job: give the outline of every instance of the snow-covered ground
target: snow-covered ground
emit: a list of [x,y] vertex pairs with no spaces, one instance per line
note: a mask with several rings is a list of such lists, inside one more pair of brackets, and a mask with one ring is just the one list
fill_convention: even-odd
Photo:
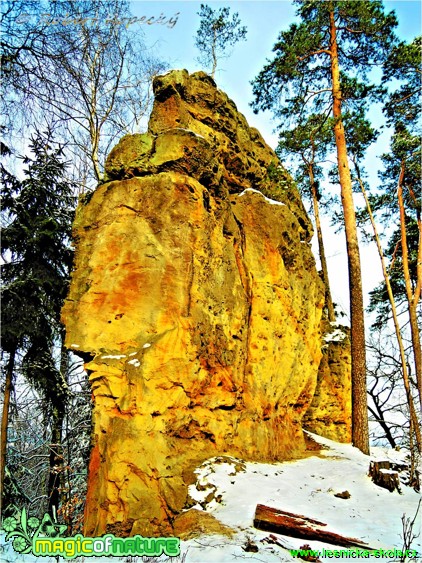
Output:
[[[345,548],[314,541],[308,541],[273,534],[277,541],[268,542],[271,533],[256,530],[253,526],[256,504],[262,504],[281,510],[303,515],[326,523],[326,529],[341,535],[355,538],[375,549],[391,550],[395,548],[399,550],[403,547],[402,515],[413,520],[421,496],[411,488],[402,485],[400,494],[396,491],[392,493],[375,485],[368,476],[369,459],[388,459],[399,462],[404,454],[387,449],[373,447],[370,458],[350,445],[339,444],[312,434],[312,438],[324,447],[319,453],[303,459],[273,464],[251,463],[223,456],[207,461],[197,470],[198,480],[189,490],[190,496],[197,501],[196,509],[204,510],[235,531],[233,538],[221,536],[206,536],[181,542],[181,556],[171,559],[172,563],[294,562],[299,560],[290,554],[290,549],[298,549],[306,543],[314,550],[340,550]],[[53,563],[56,559],[17,555],[8,544],[1,555],[6,563],[43,561]],[[421,517],[412,531],[420,536],[412,542],[412,549],[419,551],[419,560],[422,560],[421,535]],[[99,563],[109,561],[142,562],[143,558],[85,558],[86,562]],[[353,557],[353,561],[398,561],[400,558],[370,556],[369,558]],[[350,498],[335,497],[335,493],[350,492]],[[150,562],[171,560],[163,555],[160,559],[144,558]],[[253,544],[258,551],[244,551],[248,543]],[[320,561],[330,561],[329,557],[321,557]]]
[[[403,453],[382,448],[373,448],[370,458],[350,445],[339,444],[312,434],[313,438],[325,447],[318,455],[299,460],[274,464],[244,463],[245,470],[234,474],[234,463],[205,463],[198,473],[200,488],[209,483],[216,486],[214,498],[221,497],[220,502],[213,500],[205,508],[223,523],[238,530],[238,534],[231,543],[216,539],[206,548],[204,540],[184,542],[184,548],[189,550],[185,561],[189,563],[244,561],[298,561],[290,555],[289,549],[297,549],[307,543],[314,550],[333,549],[345,549],[318,542],[277,536],[279,542],[288,549],[266,543],[269,533],[256,531],[252,526],[256,505],[262,504],[281,510],[306,516],[326,523],[329,531],[358,539],[375,549],[401,549],[403,545],[402,515],[414,518],[420,496],[412,488],[401,486],[402,495],[396,491],[392,493],[375,485],[368,476],[369,459],[387,459],[400,463]],[[196,491],[192,485],[190,494],[199,501],[208,495],[211,489]],[[258,548],[258,552],[252,553],[243,551],[249,538]],[[333,495],[348,490],[351,498],[343,499]],[[421,535],[412,546],[421,554]],[[422,519],[418,519],[415,532],[420,534]],[[322,561],[330,558],[320,557]]]

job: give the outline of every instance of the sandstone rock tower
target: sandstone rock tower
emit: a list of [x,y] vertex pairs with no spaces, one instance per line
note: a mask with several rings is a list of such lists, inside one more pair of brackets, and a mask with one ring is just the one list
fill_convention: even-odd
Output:
[[186,506],[188,485],[193,481],[193,469],[206,458],[224,453],[250,460],[278,460],[293,457],[304,449],[302,419],[314,397],[321,358],[321,321],[324,293],[310,248],[312,229],[295,186],[274,153],[209,76],[201,72],[174,71],[154,81],[155,102],[147,134],[125,136],[106,159],[107,181],[98,187],[89,202],[80,203],[75,222],[76,260],[69,295],[63,311],[68,347],[84,356],[94,395],[94,429],[88,488],[85,534],[96,536],[104,533],[156,535],[172,535],[174,521]]

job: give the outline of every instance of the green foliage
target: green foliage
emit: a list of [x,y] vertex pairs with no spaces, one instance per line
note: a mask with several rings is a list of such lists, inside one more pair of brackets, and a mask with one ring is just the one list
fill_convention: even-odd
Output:
[[[365,169],[362,164],[363,159],[367,150],[378,138],[379,132],[373,128],[370,122],[365,116],[365,112],[361,109],[356,111],[346,113],[343,120],[345,127],[349,158],[353,166],[351,172],[353,184],[353,188],[356,193],[362,194],[362,187],[364,188],[372,209],[374,200],[370,193],[370,187],[367,181],[367,175]],[[367,242],[371,242],[375,240],[367,208],[366,206],[356,209],[356,214],[358,225],[360,226],[362,239]],[[366,227],[370,229],[368,233]]]
[[344,113],[343,119],[346,135],[347,143],[349,154],[354,162],[358,163],[363,158],[366,151],[376,140],[378,138],[379,132],[373,128],[370,122],[365,116],[365,112],[361,107],[358,110]]
[[[384,65],[384,80],[398,79],[395,88],[385,101],[384,110],[389,125],[394,127],[389,152],[381,156],[384,168],[379,174],[381,190],[369,196],[371,206],[382,224],[394,228],[384,253],[389,265],[390,281],[396,303],[407,308],[402,254],[401,233],[399,228],[397,190],[399,181],[402,187],[409,261],[410,284],[414,292],[417,281],[417,258],[419,245],[421,244],[418,226],[422,203],[420,190],[421,162],[422,157],[420,127],[421,89],[421,37],[408,44],[401,43],[393,48]],[[380,327],[389,313],[389,302],[385,283],[383,281],[370,295],[370,303],[369,310],[377,313],[375,325]],[[356,144],[365,142],[358,138],[358,131],[355,131]]]
[[[280,139],[277,151],[282,158],[296,155],[295,178],[304,196],[310,194],[309,165],[319,186],[326,170],[319,165],[334,148],[333,128],[335,121],[329,117],[333,106],[331,65],[330,56],[330,30],[329,11],[333,6],[339,48],[340,86],[342,97],[342,117],[348,148],[355,158],[361,159],[366,149],[377,138],[377,131],[367,129],[371,126],[364,116],[369,104],[382,99],[386,92],[384,87],[370,83],[367,79],[367,74],[374,66],[386,60],[389,50],[396,40],[394,30],[397,23],[393,13],[384,14],[381,2],[377,0],[321,2],[317,0],[297,0],[299,23],[292,24],[288,30],[281,32],[273,50],[276,56],[263,69],[252,83],[255,100],[251,104],[255,112],[270,109],[280,120]],[[329,205],[336,224],[343,225],[343,215],[337,210],[332,197],[326,197],[320,201]],[[332,169],[327,173],[331,183],[338,183],[338,172]],[[324,194],[319,189],[319,199]]]
[[[334,147],[332,129],[336,121],[328,117],[333,107],[330,31],[330,10],[334,12],[340,71],[340,87],[342,98],[342,117],[348,149],[353,157],[358,160],[362,158],[365,151],[376,138],[378,133],[372,129],[364,114],[370,103],[381,100],[386,92],[384,87],[370,83],[367,73],[375,66],[385,62],[390,51],[397,41],[393,31],[397,24],[394,13],[385,14],[380,0],[344,1],[295,0],[300,21],[291,25],[288,30],[281,32],[273,49],[275,55],[252,82],[254,97],[252,104],[254,111],[271,110],[280,120],[280,140],[277,152],[282,157],[293,154],[303,162],[295,166],[295,177],[299,185],[304,187],[302,193],[309,194],[309,167],[311,163],[315,179],[320,182],[325,170],[319,165]],[[329,205],[336,224],[343,224],[343,219],[334,206]],[[338,182],[338,171],[330,170],[328,175],[332,183]],[[333,199],[327,199],[332,205]]]
[[325,159],[329,150],[333,148],[332,119],[323,114],[312,114],[305,120],[300,122],[293,128],[280,131],[279,136],[279,142],[276,151],[283,161],[287,158],[293,158],[294,176],[303,196],[309,199],[311,194],[310,175],[310,169],[314,179],[314,187],[316,187],[320,198],[321,194],[318,189],[319,187],[319,181],[323,176],[323,171],[320,165]]
[[328,149],[333,148],[332,129],[332,119],[323,114],[312,114],[305,120],[301,120],[294,129],[288,129],[280,131],[277,152],[284,157],[291,153],[298,154],[305,164],[315,163],[324,159]]
[[395,124],[399,121],[408,128],[410,124],[417,125],[420,129],[420,121],[419,121],[421,110],[420,96],[421,90],[421,59],[422,37],[418,36],[412,43],[408,44],[402,42],[393,49],[384,66],[384,80],[390,80],[394,78],[400,80],[401,84],[398,89],[391,94],[385,105],[384,109],[389,124]]
[[[396,302],[399,307],[406,302],[406,292],[405,283],[403,275],[402,250],[400,242],[401,238],[400,229],[396,229],[390,239],[384,252],[386,259],[390,262],[389,273],[391,286]],[[382,328],[391,314],[389,301],[385,282],[383,280],[375,289],[370,292],[370,302],[368,310],[377,313],[373,327]],[[417,223],[414,218],[407,216],[406,224],[409,259],[409,267],[412,287],[413,291],[416,285],[419,236],[419,232]]]
[[[402,259],[401,231],[396,226],[398,222],[397,185],[400,177],[402,179],[403,193],[403,199],[405,208],[407,241],[409,258],[409,268],[412,291],[415,290],[417,278],[417,264],[418,248],[421,243],[418,222],[420,218],[422,200],[420,191],[421,165],[421,140],[419,136],[413,135],[399,123],[392,138],[390,152],[383,155],[382,159],[385,168],[379,175],[382,183],[383,191],[370,197],[371,204],[384,224],[394,226],[394,230],[384,254],[390,263],[389,271],[391,284],[394,296],[399,305],[406,302],[406,292]],[[370,295],[369,311],[377,311],[376,325],[380,325],[388,314],[389,307],[386,287],[383,281]]]
[[421,100],[421,37],[409,44],[401,43],[393,49],[384,66],[384,79],[399,79],[398,87],[388,96],[384,107],[384,111],[388,119],[388,123],[394,127],[394,132],[391,138],[390,151],[380,156],[385,168],[379,174],[383,191],[371,199],[374,210],[379,212],[383,223],[397,225],[397,186],[400,177],[403,190],[404,203],[407,215],[417,219],[420,213],[421,206],[420,181],[422,172],[421,167],[421,159],[422,155],[421,146],[420,122]]
[[421,170],[421,137],[417,135],[413,135],[405,128],[398,124],[391,141],[390,152],[382,155],[382,159],[384,166],[384,170],[379,174],[384,190],[383,198],[376,204],[377,208],[383,207],[385,211],[383,218],[387,220],[392,211],[396,209],[397,203],[396,193],[398,180],[402,169],[402,181],[405,206],[409,212],[418,213],[421,206],[420,186]]
[[259,186],[259,190],[267,197],[276,201],[284,202],[288,199],[294,199],[297,192],[296,184],[288,172],[278,163],[273,162],[268,166],[267,173],[267,181]]
[[20,180],[1,165],[0,173],[3,183],[3,221],[6,225],[2,232],[2,253],[4,260],[2,280],[2,346],[8,353],[24,344],[29,345],[39,338],[52,338],[60,329],[60,311],[67,289],[68,279],[72,262],[72,252],[69,245],[75,202],[73,194],[74,185],[66,180],[66,164],[62,162],[62,148],[52,148],[51,134],[34,137],[30,145],[33,156],[24,158],[24,179]]
[[394,13],[384,14],[382,2],[378,0],[348,1],[343,0],[326,2],[315,0],[296,0],[297,14],[301,21],[291,25],[287,31],[281,32],[273,50],[276,56],[263,69],[252,83],[254,98],[252,105],[255,111],[271,109],[279,117],[297,116],[311,105],[313,113],[329,112],[332,104],[330,53],[330,27],[329,12],[333,7],[337,29],[337,39],[339,47],[339,66],[342,71],[343,103],[347,106],[351,107],[380,94],[381,90],[377,89],[367,81],[367,75],[374,65],[382,63],[395,40],[393,31],[397,23]]
[[[2,348],[13,359],[18,349],[22,355],[21,368],[24,376],[46,399],[52,424],[52,442],[60,445],[61,428],[68,391],[64,366],[67,352],[63,352],[59,362],[55,355],[57,344],[61,347],[64,330],[60,322],[60,313],[67,291],[72,259],[70,244],[71,229],[74,213],[76,186],[66,179],[67,164],[63,160],[63,151],[61,147],[55,147],[51,132],[35,136],[30,143],[31,156],[23,157],[24,168],[22,181],[2,167],[0,171],[4,186],[4,224],[2,246],[4,263],[1,292],[2,300]],[[50,472],[48,484],[49,506],[57,505],[60,476],[55,468],[58,457],[50,450]]]
[[206,67],[211,67],[211,73],[214,77],[218,59],[229,56],[228,48],[234,46],[238,41],[246,39],[247,29],[245,26],[240,26],[241,22],[237,12],[230,17],[230,8],[226,7],[221,8],[217,11],[207,5],[201,4],[199,15],[201,19],[200,25],[195,40],[195,45],[200,52],[199,62]]

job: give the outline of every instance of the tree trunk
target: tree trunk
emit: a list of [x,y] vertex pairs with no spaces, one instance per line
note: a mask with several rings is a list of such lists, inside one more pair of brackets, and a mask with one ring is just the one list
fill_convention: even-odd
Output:
[[[55,381],[55,391],[50,398],[52,406],[52,431],[49,460],[49,475],[47,487],[47,492],[49,501],[48,506],[48,512],[54,519],[57,513],[62,500],[66,500],[65,496],[62,492],[63,480],[63,455],[62,438],[63,424],[66,407],[66,397],[68,362],[68,352],[62,343],[61,352],[60,372],[57,372],[60,379]],[[62,336],[62,342],[64,342],[64,330]]]
[[6,466],[7,446],[7,434],[9,418],[9,412],[10,398],[13,385],[13,374],[15,362],[16,349],[13,349],[10,353],[7,365],[3,408],[1,424],[1,440],[0,463],[0,514],[2,514],[3,502],[4,486]]
[[[97,182],[101,182],[102,176],[99,161],[99,157],[98,153],[99,149],[99,133],[96,126],[95,119],[95,113],[90,116],[90,135],[91,149],[90,154],[94,172]],[[96,110],[92,110],[93,112]]]
[[417,306],[419,301],[422,282],[422,235],[421,230],[420,217],[418,217],[419,236],[418,251],[417,282],[415,292],[412,291],[409,264],[405,212],[403,198],[403,182],[405,170],[405,162],[403,161],[401,165],[397,194],[399,207],[403,270],[409,314],[412,342],[412,346],[414,354],[415,367],[417,383],[420,405],[422,410],[422,356],[420,336],[417,315]]
[[313,164],[308,164],[308,173],[311,187],[311,191],[316,228],[321,265],[322,271],[322,275],[325,287],[325,301],[327,308],[329,322],[335,322],[335,314],[329,281],[328,270],[323,239],[320,217],[317,190],[313,170]]
[[[405,350],[401,333],[395,301],[385,261],[384,256],[375,221],[367,194],[361,178],[357,164],[355,163],[356,170],[359,182],[364,198],[373,229],[379,255],[381,262],[384,280],[386,285],[388,297],[390,302],[395,329],[396,337],[399,347],[402,370],[402,376],[406,392],[408,406],[413,429],[415,433],[417,448],[420,453],[422,450],[422,445],[421,434],[412,394],[408,373]],[[411,304],[409,302],[409,310]],[[402,240],[403,242],[403,233]]]
[[339,177],[341,188],[341,196],[344,216],[349,274],[349,286],[351,321],[352,392],[352,443],[364,453],[369,455],[369,437],[366,382],[366,364],[364,314],[361,269],[360,256],[351,178],[341,109],[342,97],[340,82],[340,75],[334,11],[330,10],[330,49],[332,84],[334,128],[334,132],[337,151]]

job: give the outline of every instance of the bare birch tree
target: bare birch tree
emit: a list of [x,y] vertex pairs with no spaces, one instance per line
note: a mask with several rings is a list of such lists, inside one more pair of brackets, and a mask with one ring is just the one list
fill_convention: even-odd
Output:
[[5,106],[16,111],[18,102],[25,111],[24,119],[39,126],[47,124],[62,136],[92,180],[96,183],[102,180],[104,158],[115,138],[139,128],[142,119],[150,109],[150,87],[153,76],[165,68],[146,47],[141,29],[129,26],[126,22],[130,21],[129,3],[125,0],[66,0],[59,2],[50,1],[37,3],[12,3],[4,13],[3,22],[7,43],[3,47],[6,64],[5,81],[11,92],[4,101]]

